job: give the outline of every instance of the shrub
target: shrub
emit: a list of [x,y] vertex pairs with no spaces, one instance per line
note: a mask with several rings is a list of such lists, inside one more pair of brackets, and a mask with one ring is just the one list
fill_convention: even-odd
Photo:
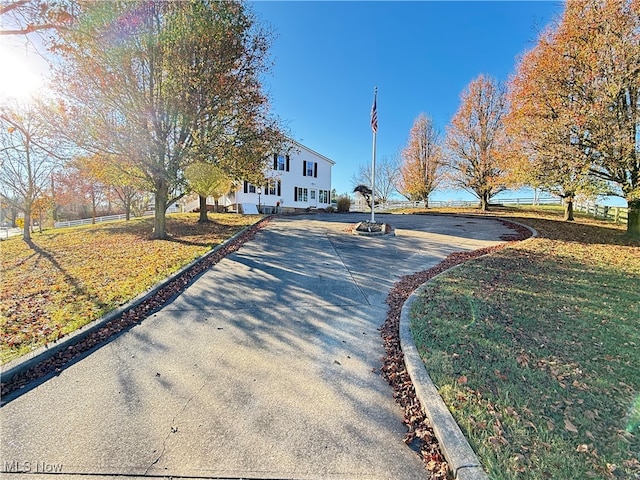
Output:
[[349,196],[347,195],[340,195],[337,200],[337,211],[340,212],[349,212],[351,204],[351,200]]

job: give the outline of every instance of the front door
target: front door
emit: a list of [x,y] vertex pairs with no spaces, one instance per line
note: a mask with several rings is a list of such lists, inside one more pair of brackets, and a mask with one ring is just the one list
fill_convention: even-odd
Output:
[[317,190],[313,189],[310,189],[310,198],[309,205],[314,208],[317,208]]

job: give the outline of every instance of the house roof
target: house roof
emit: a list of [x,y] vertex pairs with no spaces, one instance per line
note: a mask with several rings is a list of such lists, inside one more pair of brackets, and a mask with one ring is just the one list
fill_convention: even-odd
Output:
[[327,157],[300,143],[295,140],[291,139],[292,142],[297,146],[319,157],[328,162],[332,165],[335,165],[335,161],[334,161]]

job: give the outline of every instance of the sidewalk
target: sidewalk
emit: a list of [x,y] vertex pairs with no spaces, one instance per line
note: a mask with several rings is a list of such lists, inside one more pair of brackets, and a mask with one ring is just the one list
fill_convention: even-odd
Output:
[[[60,472],[64,474],[140,476],[185,476],[199,478],[327,479],[416,479],[428,477],[419,457],[403,443],[402,412],[391,397],[391,389],[378,373],[384,348],[378,330],[386,315],[385,299],[389,289],[401,275],[429,268],[453,251],[470,250],[496,244],[508,229],[495,220],[440,216],[381,216],[378,221],[390,221],[400,234],[381,237],[355,237],[344,232],[348,225],[362,219],[363,215],[314,215],[275,219],[250,242],[205,273],[170,305],[51,379],[0,408],[3,444],[0,448],[1,471]],[[3,478],[24,478],[19,474],[3,473]]]

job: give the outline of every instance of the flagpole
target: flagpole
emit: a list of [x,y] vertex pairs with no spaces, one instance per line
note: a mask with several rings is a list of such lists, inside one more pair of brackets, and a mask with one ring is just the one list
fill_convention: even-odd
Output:
[[374,101],[372,109],[371,118],[371,124],[373,133],[372,150],[372,160],[371,183],[371,223],[375,223],[375,179],[376,157],[376,148],[377,126],[377,86],[374,89]]

